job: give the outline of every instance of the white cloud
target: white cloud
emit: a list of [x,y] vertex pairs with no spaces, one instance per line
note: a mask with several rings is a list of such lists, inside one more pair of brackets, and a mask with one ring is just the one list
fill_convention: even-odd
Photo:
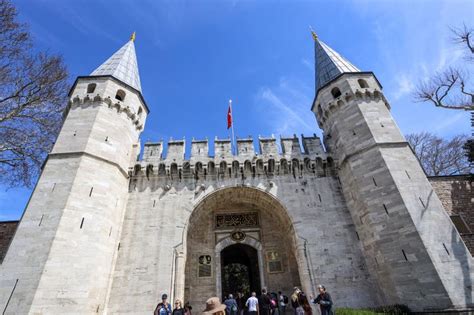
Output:
[[467,112],[458,112],[454,115],[445,117],[444,116],[442,120],[435,124],[434,131],[437,132],[441,132],[443,131],[451,128],[458,124],[461,120],[467,116]]
[[281,78],[279,84],[273,87],[263,87],[258,91],[256,99],[257,104],[256,109],[261,112],[265,113],[267,125],[273,133],[285,136],[302,133],[306,135],[309,135],[319,131],[314,115],[310,113],[310,109],[312,102],[311,97],[313,93],[310,87],[298,81]]
[[396,89],[392,94],[392,99],[395,101],[409,94],[414,90],[415,86],[413,82],[415,82],[413,78],[413,77],[408,74],[399,74],[397,77],[397,81],[398,85]]

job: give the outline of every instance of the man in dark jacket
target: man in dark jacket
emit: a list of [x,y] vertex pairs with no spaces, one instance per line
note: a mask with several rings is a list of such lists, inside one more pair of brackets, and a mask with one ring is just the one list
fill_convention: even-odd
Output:
[[325,287],[321,285],[318,285],[319,294],[313,301],[313,303],[318,304],[320,305],[321,315],[332,315],[332,308],[333,302],[329,293],[327,292]]
[[267,293],[266,289],[262,289],[262,293],[258,300],[260,314],[258,315],[270,315],[271,307],[271,302],[270,298]]

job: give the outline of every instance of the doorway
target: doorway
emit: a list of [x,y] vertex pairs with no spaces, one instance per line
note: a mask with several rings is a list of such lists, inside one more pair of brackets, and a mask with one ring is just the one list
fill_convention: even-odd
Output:
[[257,294],[261,291],[259,266],[258,263],[258,253],[256,249],[246,244],[232,244],[221,251],[221,266],[222,298],[229,294],[234,294],[234,296],[239,292],[246,296],[250,296],[251,292],[257,292]]

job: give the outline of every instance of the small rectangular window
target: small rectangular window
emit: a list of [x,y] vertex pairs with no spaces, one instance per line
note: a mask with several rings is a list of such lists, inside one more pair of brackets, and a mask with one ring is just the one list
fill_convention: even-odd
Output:
[[80,228],[81,230],[83,228],[84,218],[84,216],[81,221]]
[[408,259],[404,250],[402,248],[402,252],[404,257],[407,262],[408,260]]

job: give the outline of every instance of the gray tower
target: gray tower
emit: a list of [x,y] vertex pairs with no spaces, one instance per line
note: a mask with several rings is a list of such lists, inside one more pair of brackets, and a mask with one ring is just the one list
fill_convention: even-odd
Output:
[[342,186],[353,220],[361,240],[369,269],[378,281],[381,304],[406,304],[415,310],[464,308],[473,304],[473,259],[433,190],[417,160],[390,113],[390,107],[382,92],[382,87],[372,72],[362,72],[325,44],[313,33],[315,44],[316,72],[316,94],[312,108],[325,135],[325,144],[330,153],[335,157]]
[[115,260],[125,207],[128,196],[128,173],[139,152],[139,135],[143,129],[148,109],[142,96],[134,45],[134,34],[131,39],[118,51],[90,75],[77,78],[69,94],[70,98],[68,113],[56,143],[44,167],[5,259],[0,268],[0,304],[7,314],[80,314],[101,313],[107,300]]

